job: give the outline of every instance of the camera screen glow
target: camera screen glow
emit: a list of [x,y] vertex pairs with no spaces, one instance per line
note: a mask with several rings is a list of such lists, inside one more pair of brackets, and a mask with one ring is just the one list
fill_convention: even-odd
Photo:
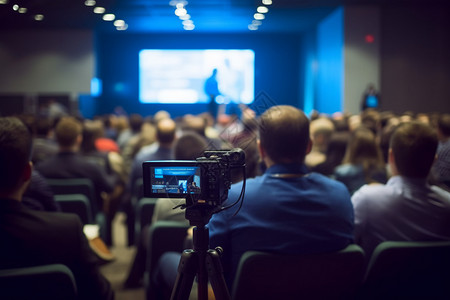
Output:
[[216,97],[216,103],[238,103],[249,104],[254,101],[254,51],[247,49],[214,49],[194,50],[146,49],[139,52],[139,98],[141,103],[206,103],[210,100],[205,90],[206,80],[210,77],[214,69],[217,69],[216,79],[220,95]]
[[200,172],[199,167],[191,167],[181,166],[179,167],[150,167],[151,177],[151,188],[153,193],[168,194],[201,194],[200,185]]

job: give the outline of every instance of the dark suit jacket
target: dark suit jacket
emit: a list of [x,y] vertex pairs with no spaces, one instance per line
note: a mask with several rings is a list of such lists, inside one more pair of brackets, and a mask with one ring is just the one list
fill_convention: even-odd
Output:
[[91,180],[94,186],[97,199],[96,207],[102,207],[101,192],[105,192],[109,193],[113,191],[114,185],[114,178],[107,175],[104,169],[90,162],[80,154],[72,152],[61,152],[36,165],[36,169],[46,178],[54,179],[77,178],[87,178]]
[[63,264],[69,267],[73,273],[77,284],[79,299],[113,299],[113,293],[109,283],[99,271],[97,258],[91,249],[83,232],[83,226],[78,216],[66,213],[37,211],[26,208],[22,203],[11,199],[0,199],[0,237],[1,241],[0,252],[0,269],[32,266],[57,263]]

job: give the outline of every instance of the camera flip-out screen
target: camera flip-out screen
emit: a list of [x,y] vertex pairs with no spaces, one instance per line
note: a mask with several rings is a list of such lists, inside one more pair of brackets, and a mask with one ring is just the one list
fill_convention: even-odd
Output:
[[152,161],[143,163],[143,175],[145,184],[144,185],[144,197],[161,198],[185,198],[189,195],[196,194],[201,194],[200,168],[195,161]]

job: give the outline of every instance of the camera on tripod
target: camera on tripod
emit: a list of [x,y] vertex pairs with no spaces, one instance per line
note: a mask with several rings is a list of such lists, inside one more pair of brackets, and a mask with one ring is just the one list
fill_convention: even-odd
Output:
[[183,206],[186,210],[186,219],[190,220],[192,224],[206,222],[215,211],[220,208],[223,202],[227,199],[229,190],[232,182],[231,177],[231,170],[237,168],[245,168],[245,154],[243,150],[239,148],[230,150],[218,150],[204,151],[203,156],[191,161],[174,160],[156,161],[147,161],[143,163],[144,196],[152,198],[183,198],[187,200]]

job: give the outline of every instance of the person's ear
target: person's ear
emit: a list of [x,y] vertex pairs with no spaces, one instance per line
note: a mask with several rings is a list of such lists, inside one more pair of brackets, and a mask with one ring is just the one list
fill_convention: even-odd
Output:
[[310,153],[312,149],[313,143],[310,137],[308,143],[305,154],[306,155]]
[[263,160],[266,155],[265,150],[262,146],[259,139],[257,141],[257,146],[258,150],[261,160]]
[[22,174],[22,178],[23,182],[26,182],[30,180],[32,175],[33,165],[31,161],[29,161],[26,165]]
[[392,149],[393,148],[389,148],[388,155],[388,162],[392,175],[398,175],[398,172],[395,161],[395,155]]

